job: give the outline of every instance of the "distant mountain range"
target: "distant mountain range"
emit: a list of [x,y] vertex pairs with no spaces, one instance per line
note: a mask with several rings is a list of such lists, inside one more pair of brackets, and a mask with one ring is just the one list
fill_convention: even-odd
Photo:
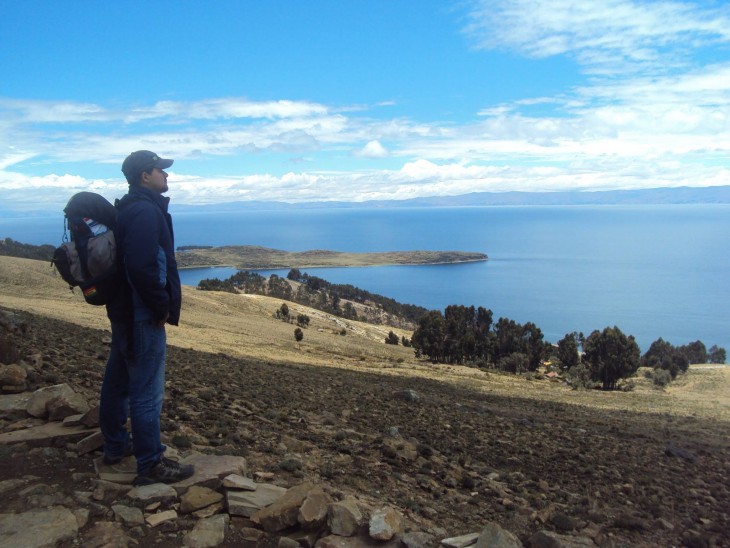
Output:
[[478,192],[455,196],[427,197],[404,200],[375,200],[360,202],[318,202],[296,203],[253,201],[201,206],[197,205],[175,204],[175,211],[181,212],[209,208],[219,210],[260,209],[309,209],[332,208],[388,208],[433,207],[524,206],[587,205],[637,205],[682,204],[730,204],[730,185],[716,187],[688,187],[648,189],[638,190],[546,192]]
[[[266,201],[254,201],[201,205],[180,204],[173,203],[174,212],[209,210],[222,211],[257,210],[287,210],[333,208],[379,208],[501,206],[614,205],[704,204],[730,204],[730,186],[718,186],[714,187],[685,187],[632,190],[545,192],[478,192],[454,196],[427,197],[404,200],[375,200],[359,202],[321,201],[317,202],[293,203]],[[11,218],[57,214],[59,211],[30,211],[20,212],[0,205],[0,217]]]

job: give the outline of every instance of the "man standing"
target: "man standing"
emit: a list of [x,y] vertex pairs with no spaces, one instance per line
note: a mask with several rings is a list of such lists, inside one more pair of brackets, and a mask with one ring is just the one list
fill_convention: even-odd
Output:
[[[100,409],[100,425],[104,438],[104,463],[113,464],[134,453],[137,463],[137,486],[158,482],[173,483],[191,476],[195,472],[192,465],[184,465],[164,457],[165,446],[161,442],[160,419],[164,394],[166,345],[165,324],[178,325],[181,305],[181,287],[174,252],[172,220],[168,210],[169,198],[161,195],[168,190],[166,170],[174,160],[164,159],[151,151],[141,150],[132,153],[123,161],[122,170],[129,184],[129,192],[117,204],[119,212],[115,232],[119,260],[126,282],[117,296],[106,308],[112,329],[112,343],[101,390]],[[131,421],[131,440],[126,425],[129,411]]]

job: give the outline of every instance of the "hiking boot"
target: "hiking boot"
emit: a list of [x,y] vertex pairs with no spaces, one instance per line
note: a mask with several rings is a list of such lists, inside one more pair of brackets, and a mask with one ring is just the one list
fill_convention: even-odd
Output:
[[135,485],[147,485],[155,483],[175,483],[188,478],[194,474],[194,466],[181,464],[168,458],[162,457],[159,462],[150,469],[146,474],[138,475],[135,481]]
[[133,446],[130,438],[124,451],[121,455],[109,455],[105,453],[103,457],[103,464],[108,465],[113,465],[117,464],[123,460],[123,459],[133,455]]

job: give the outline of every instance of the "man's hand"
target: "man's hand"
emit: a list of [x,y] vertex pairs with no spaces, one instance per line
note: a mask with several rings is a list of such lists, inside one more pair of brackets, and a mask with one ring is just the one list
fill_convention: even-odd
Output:
[[162,319],[157,322],[157,326],[160,327],[164,327],[169,317],[169,312],[168,312],[163,319]]

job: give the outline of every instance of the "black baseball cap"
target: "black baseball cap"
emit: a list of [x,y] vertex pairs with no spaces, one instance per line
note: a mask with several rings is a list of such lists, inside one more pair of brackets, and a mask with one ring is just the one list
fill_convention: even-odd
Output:
[[140,150],[130,154],[124,161],[121,169],[125,176],[129,184],[136,184],[141,173],[156,168],[163,169],[167,169],[173,164],[174,160],[170,159],[164,159],[160,157],[155,153],[147,150]]

